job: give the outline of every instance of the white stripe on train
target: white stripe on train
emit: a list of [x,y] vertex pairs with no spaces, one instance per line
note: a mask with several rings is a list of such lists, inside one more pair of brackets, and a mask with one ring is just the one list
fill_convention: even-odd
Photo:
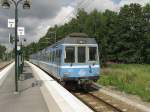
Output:
[[[54,67],[65,68],[89,68],[89,65],[84,65],[80,66],[82,65],[78,66],[57,66],[56,64],[52,64],[41,61],[40,62]],[[95,65],[93,66],[92,64],[91,68],[99,68],[100,66],[99,65]]]

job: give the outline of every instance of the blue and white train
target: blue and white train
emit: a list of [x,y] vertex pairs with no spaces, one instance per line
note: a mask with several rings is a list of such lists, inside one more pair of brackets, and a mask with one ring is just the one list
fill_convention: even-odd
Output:
[[69,81],[73,81],[78,83],[79,84],[88,84],[93,81],[97,81],[99,79],[100,69],[99,59],[98,46],[94,38],[87,38],[89,37],[85,34],[81,33],[72,33],[65,38],[50,46],[37,53],[31,55],[30,57],[30,61],[34,64],[38,66],[43,69],[49,73],[58,80],[64,83]]

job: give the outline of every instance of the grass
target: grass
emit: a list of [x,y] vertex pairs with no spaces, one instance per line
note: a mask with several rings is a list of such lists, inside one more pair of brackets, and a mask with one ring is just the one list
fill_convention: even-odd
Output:
[[101,72],[101,76],[97,83],[98,83],[105,86],[114,86],[118,89],[127,93],[140,96],[144,101],[150,102],[150,65],[131,64],[109,64],[107,68],[103,68]]

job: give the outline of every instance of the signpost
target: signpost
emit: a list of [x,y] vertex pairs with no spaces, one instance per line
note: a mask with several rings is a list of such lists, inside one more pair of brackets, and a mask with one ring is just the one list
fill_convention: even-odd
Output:
[[15,19],[8,19],[8,28],[15,28]]
[[17,32],[18,36],[24,36],[25,35],[25,31],[24,27],[18,27]]

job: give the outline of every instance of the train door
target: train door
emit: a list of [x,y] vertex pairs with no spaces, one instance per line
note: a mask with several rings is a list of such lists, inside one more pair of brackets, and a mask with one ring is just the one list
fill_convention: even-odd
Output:
[[88,58],[88,60],[87,60],[89,64],[89,72],[92,73],[93,72],[92,67],[96,67],[94,66],[98,64],[98,50],[97,46],[88,46],[87,52],[88,56],[87,54]]

